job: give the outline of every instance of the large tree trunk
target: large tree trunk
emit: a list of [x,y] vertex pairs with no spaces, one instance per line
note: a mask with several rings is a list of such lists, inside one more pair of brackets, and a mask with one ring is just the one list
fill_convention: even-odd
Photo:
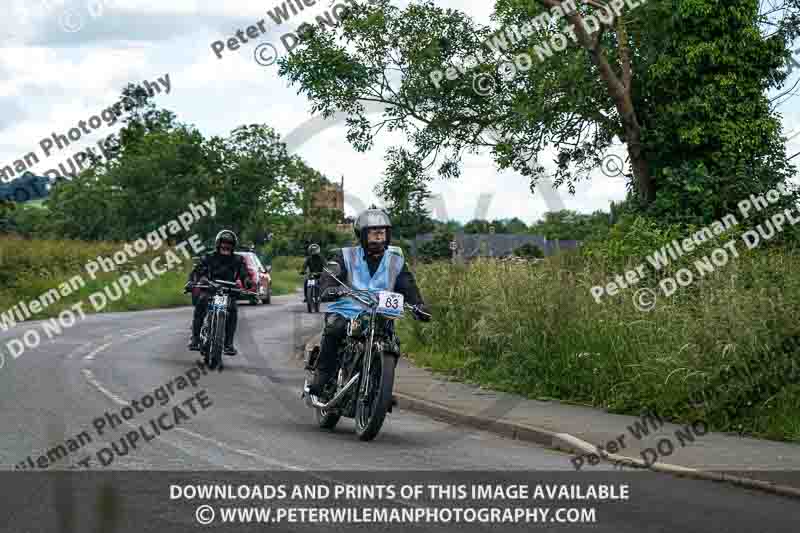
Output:
[[[632,62],[624,20],[620,17],[615,18],[615,24],[606,25],[591,34],[586,31],[581,16],[578,12],[573,12],[565,16],[573,25],[578,40],[589,52],[610,95],[621,118],[624,139],[627,144],[634,178],[637,183],[642,204],[646,206],[655,200],[655,183],[650,173],[649,166],[641,146],[641,127],[637,119],[631,96],[631,89],[633,73]],[[611,29],[616,25],[621,65],[621,78],[614,72],[600,44],[600,37],[606,29]],[[560,6],[564,0],[539,0],[548,8]],[[603,5],[590,0],[583,0],[583,3],[599,7]]]
[[655,184],[650,173],[650,169],[641,142],[641,128],[636,117],[630,98],[630,90],[628,87],[623,96],[623,102],[616,107],[621,116],[634,179],[638,185],[639,194],[642,205],[648,205],[655,200]]

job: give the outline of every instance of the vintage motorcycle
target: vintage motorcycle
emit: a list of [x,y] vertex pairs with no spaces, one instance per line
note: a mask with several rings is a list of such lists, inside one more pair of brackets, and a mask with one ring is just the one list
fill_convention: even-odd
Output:
[[321,296],[319,282],[319,274],[310,274],[307,283],[307,292],[306,296],[307,308],[309,313],[320,312],[320,306]]
[[199,289],[208,289],[213,293],[209,296],[207,310],[200,333],[200,350],[204,363],[209,369],[222,371],[224,367],[222,360],[227,320],[232,299],[241,294],[250,294],[250,291],[239,289],[236,283],[222,280],[209,280],[207,285],[194,284],[193,287]]
[[340,296],[350,296],[365,306],[365,310],[348,323],[346,336],[338,351],[339,363],[338,375],[325,386],[323,396],[330,398],[327,402],[310,393],[309,386],[319,359],[319,346],[307,352],[305,359],[307,374],[302,395],[308,407],[314,408],[316,421],[321,428],[333,429],[342,416],[355,419],[356,431],[360,440],[369,441],[375,438],[381,429],[387,412],[391,412],[394,375],[397,362],[401,354],[398,340],[395,333],[394,321],[402,317],[404,309],[412,310],[415,317],[421,314],[428,316],[416,307],[405,304],[402,294],[386,291],[353,290],[337,278],[335,273],[325,267],[325,271],[346,290],[340,292]]

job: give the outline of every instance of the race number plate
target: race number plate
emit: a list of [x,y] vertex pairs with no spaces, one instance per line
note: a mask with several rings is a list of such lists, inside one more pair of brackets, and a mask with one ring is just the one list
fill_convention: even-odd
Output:
[[214,295],[212,302],[212,308],[215,309],[224,310],[227,304],[227,297],[224,295]]
[[314,279],[309,279],[308,282],[308,286],[315,286],[316,284],[316,280]]
[[378,296],[379,300],[377,309],[379,313],[386,315],[398,317],[403,314],[404,306],[404,298],[402,294],[400,294],[388,291],[379,291]]

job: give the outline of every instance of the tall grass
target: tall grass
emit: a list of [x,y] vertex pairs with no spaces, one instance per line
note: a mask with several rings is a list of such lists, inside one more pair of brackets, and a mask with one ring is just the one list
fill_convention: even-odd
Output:
[[[797,344],[800,314],[800,257],[791,250],[749,251],[668,298],[660,294],[653,278],[596,303],[590,292],[591,286],[607,284],[610,276],[622,271],[608,271],[608,260],[571,254],[553,257],[534,265],[506,264],[483,259],[463,268],[444,263],[419,266],[416,274],[424,296],[435,312],[435,320],[427,325],[403,320],[411,356],[420,364],[498,389],[540,398],[555,398],[605,408],[613,412],[637,414],[647,407],[676,422],[703,419],[716,430],[740,432],[777,439],[800,440],[800,375]],[[659,297],[651,312],[641,312],[632,302],[637,288],[654,287]]]

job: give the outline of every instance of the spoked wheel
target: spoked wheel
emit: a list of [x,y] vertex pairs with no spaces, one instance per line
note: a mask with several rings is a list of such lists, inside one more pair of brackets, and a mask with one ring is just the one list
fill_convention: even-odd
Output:
[[212,337],[210,333],[212,331],[212,318],[207,315],[201,330],[200,339],[200,351],[203,363],[206,367],[210,367],[210,354],[212,346]]
[[395,366],[392,355],[385,355],[380,352],[375,352],[372,357],[372,361],[369,375],[365,377],[366,381],[365,388],[357,400],[355,421],[356,425],[356,431],[360,440],[369,441],[375,438],[382,427],[386,414],[391,405]]
[[220,372],[224,367],[222,361],[222,356],[225,337],[225,322],[224,317],[218,314],[214,317],[213,324],[213,336],[210,343],[210,361],[209,368],[213,370],[217,368]]

